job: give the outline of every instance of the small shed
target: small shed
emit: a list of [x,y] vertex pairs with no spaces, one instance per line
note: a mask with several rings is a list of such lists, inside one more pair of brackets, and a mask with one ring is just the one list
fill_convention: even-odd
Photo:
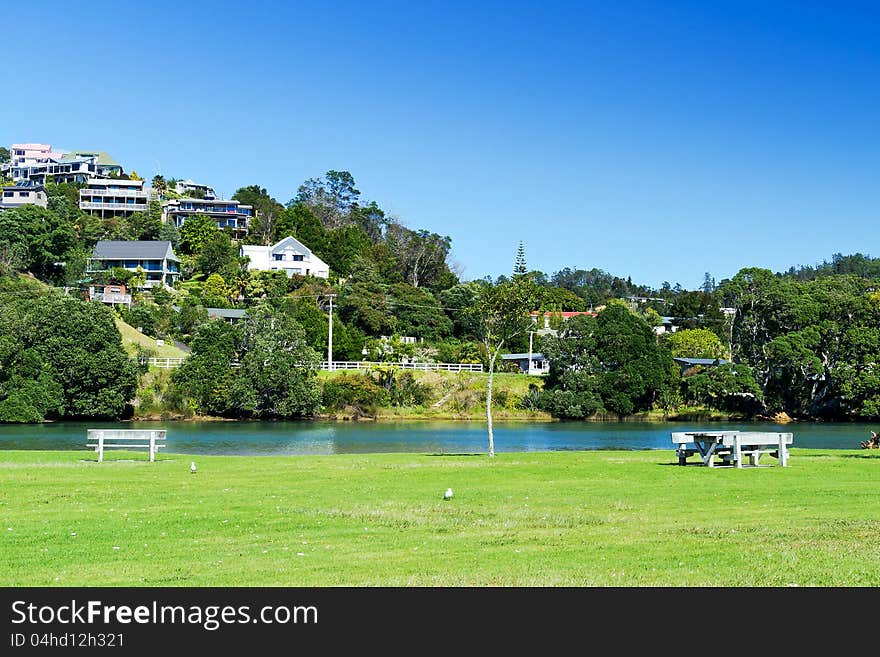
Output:
[[539,352],[533,353],[524,353],[502,354],[502,360],[505,362],[514,362],[518,365],[520,372],[532,375],[543,375],[549,373],[549,361]]

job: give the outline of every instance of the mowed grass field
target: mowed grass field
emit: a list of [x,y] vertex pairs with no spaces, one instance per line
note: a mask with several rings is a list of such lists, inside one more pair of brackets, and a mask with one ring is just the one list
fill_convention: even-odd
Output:
[[[171,586],[558,586],[880,586],[880,457],[866,452],[793,449],[789,468],[773,466],[738,470],[676,466],[673,449],[658,451],[602,451],[499,454],[493,461],[482,455],[391,454],[271,457],[215,457],[163,454],[151,465],[143,453],[109,452],[109,460],[99,465],[91,452],[0,451],[0,586],[130,585]],[[448,486],[455,491],[451,501],[441,499]],[[190,460],[196,460],[198,473],[189,473]]]

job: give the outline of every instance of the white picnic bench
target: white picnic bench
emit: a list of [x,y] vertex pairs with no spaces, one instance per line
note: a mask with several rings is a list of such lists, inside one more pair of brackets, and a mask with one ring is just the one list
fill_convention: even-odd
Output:
[[750,465],[757,467],[761,454],[769,454],[776,458],[781,466],[785,467],[789,458],[789,447],[793,442],[793,434],[781,432],[718,431],[696,431],[692,432],[671,432],[680,465],[687,465],[687,458],[697,453],[702,460],[702,464],[708,467],[714,467],[716,457],[720,457],[722,465],[729,465],[739,468],[743,467],[743,456],[748,456]]
[[87,429],[87,447],[94,448],[98,455],[98,462],[103,462],[103,451],[108,448],[149,448],[149,461],[154,463],[156,451],[160,448],[165,447],[166,429],[153,430],[131,429]]

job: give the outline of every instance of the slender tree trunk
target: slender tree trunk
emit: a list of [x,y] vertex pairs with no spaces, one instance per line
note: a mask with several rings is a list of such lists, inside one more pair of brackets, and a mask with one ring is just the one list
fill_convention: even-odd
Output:
[[492,412],[492,391],[495,361],[498,353],[497,350],[489,356],[489,372],[487,388],[486,403],[487,422],[488,434],[488,446],[489,450],[488,455],[490,458],[494,458],[494,442]]

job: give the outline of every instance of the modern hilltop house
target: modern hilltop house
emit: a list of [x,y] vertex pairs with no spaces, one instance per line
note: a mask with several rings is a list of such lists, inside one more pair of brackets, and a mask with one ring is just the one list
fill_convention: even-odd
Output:
[[4,167],[4,172],[11,176],[14,182],[27,181],[34,184],[45,184],[48,176],[58,183],[86,183],[89,178],[108,177],[122,175],[122,166],[107,154],[101,151],[74,151],[64,154],[52,151],[51,146],[44,144],[13,144],[11,149],[11,162]]
[[253,210],[252,206],[240,204],[238,201],[228,200],[185,198],[164,201],[162,211],[162,222],[171,222],[179,229],[189,217],[200,215],[206,215],[212,218],[217,224],[218,228],[230,228],[235,238],[240,238],[247,234],[249,221],[253,215]]
[[144,181],[140,180],[112,179],[89,179],[85,189],[80,190],[80,201],[79,206],[82,210],[101,217],[128,216],[136,212],[146,212],[148,208],[150,197],[149,191],[144,189]]
[[175,192],[183,196],[189,196],[193,198],[200,198],[204,200],[216,200],[216,193],[212,187],[192,181],[191,178],[183,181],[177,181],[175,187]]
[[163,285],[169,287],[180,278],[179,260],[175,255],[170,241],[118,241],[102,240],[97,242],[92,255],[87,264],[87,273],[94,274],[114,268],[121,268],[135,273],[140,267],[146,277],[144,288],[150,288]]
[[295,275],[304,275],[325,278],[329,277],[329,266],[312,252],[309,248],[293,237],[287,237],[272,246],[244,245],[240,246],[240,255],[249,257],[248,269],[263,271],[285,271],[288,277]]

